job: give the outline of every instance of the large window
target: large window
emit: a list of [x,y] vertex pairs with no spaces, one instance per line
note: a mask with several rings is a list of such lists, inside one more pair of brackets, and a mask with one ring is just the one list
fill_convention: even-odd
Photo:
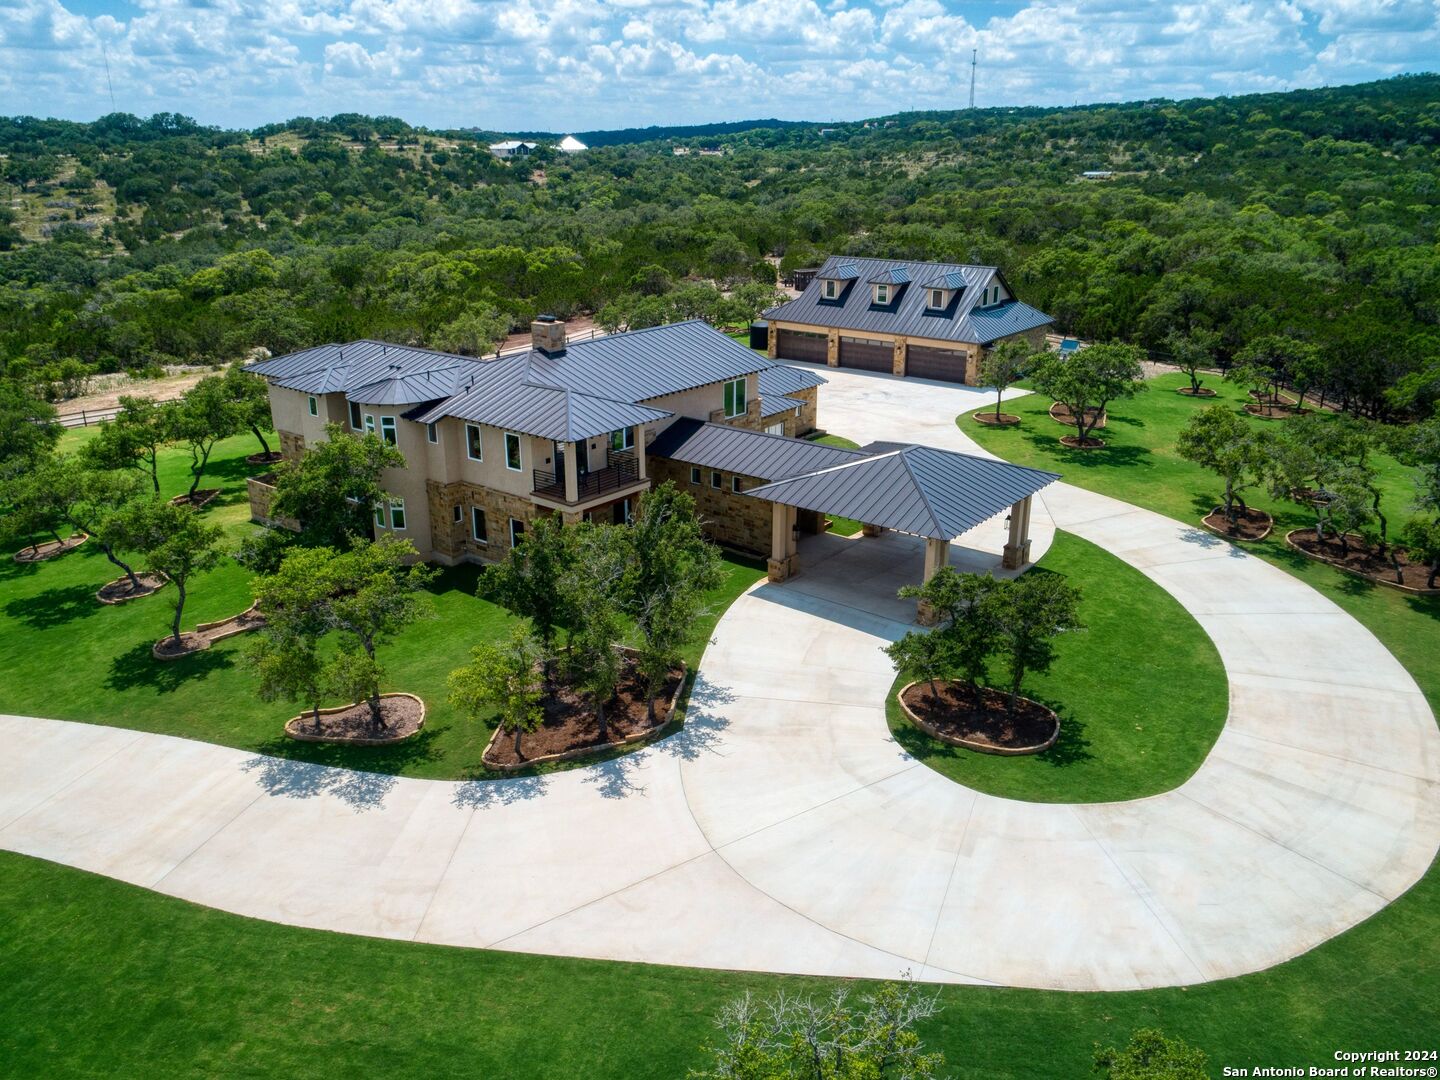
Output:
[[611,432],[610,447],[611,451],[624,451],[634,449],[635,430],[632,426]]
[[374,434],[376,429],[374,414],[364,414],[364,429],[367,434]]
[[362,422],[361,409],[358,403],[352,402],[349,405],[349,410],[350,426],[352,430],[357,432],[362,429]]
[[737,417],[745,414],[747,408],[746,391],[746,380],[742,378],[724,383],[724,413],[727,418]]
[[395,446],[398,442],[396,418],[392,416],[382,416],[380,419],[380,428],[382,440],[389,445]]
[[472,539],[479,544],[488,544],[488,529],[486,517],[484,511],[478,507],[471,507]]
[[520,435],[512,432],[506,432],[504,436],[505,460],[506,468],[513,471],[521,471],[523,467],[521,440]]
[[483,449],[481,429],[477,424],[465,424],[467,457],[475,461],[483,461]]
[[523,521],[512,517],[509,520],[510,543],[512,548],[519,545],[523,541],[525,533],[525,525]]
[[318,417],[318,405],[316,397],[313,395],[309,395],[307,400],[308,402],[308,411],[310,416],[314,417]]
[[390,504],[390,529],[397,531],[404,531],[406,527],[405,504],[403,499],[391,499]]

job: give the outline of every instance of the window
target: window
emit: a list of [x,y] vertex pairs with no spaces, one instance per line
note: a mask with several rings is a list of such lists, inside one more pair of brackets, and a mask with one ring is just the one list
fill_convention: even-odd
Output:
[[452,519],[453,523],[460,523],[463,517],[462,506],[459,504],[455,504],[452,508]]
[[874,299],[877,304],[886,304],[889,300],[889,286],[885,284],[876,284]]
[[504,436],[505,460],[506,468],[513,471],[521,471],[523,467],[521,444],[521,439],[519,435],[511,432],[506,432]]
[[310,416],[314,417],[318,417],[318,403],[316,397],[313,395],[308,395],[308,411]]
[[475,461],[483,461],[483,450],[481,430],[479,426],[474,424],[465,424],[467,457]]
[[766,429],[766,433],[774,435],[784,435],[784,431],[785,425],[783,420],[771,424]]
[[932,309],[940,309],[944,307],[944,292],[938,289],[930,290],[930,300],[929,307]]
[[690,483],[697,485],[701,483],[701,468],[697,466],[692,466],[690,470]]
[[627,427],[611,433],[610,446],[611,451],[624,451],[633,449],[635,428]]
[[512,547],[518,546],[524,540],[525,528],[524,522],[513,517],[509,519],[510,543]]
[[391,416],[382,416],[380,420],[380,428],[382,439],[384,442],[392,446],[396,445],[398,441],[396,421],[395,417]]
[[616,525],[629,525],[632,519],[631,508],[631,499],[625,498],[612,505],[612,523]]
[[438,444],[439,440],[438,435],[438,427],[436,422],[430,422],[426,424],[427,442],[434,444]]
[[740,476],[736,475],[732,477],[732,483],[731,488],[734,493],[739,493],[743,490]]
[[724,413],[727,418],[731,418],[743,415],[747,412],[746,389],[746,380],[742,378],[724,383]]
[[472,539],[479,544],[488,544],[488,529],[486,517],[484,511],[478,507],[471,507]]
[[349,408],[350,425],[351,429],[357,432],[361,430],[362,426],[361,412],[360,407],[357,403],[351,402]]
[[390,503],[390,529],[400,531],[404,531],[406,527],[405,506],[403,499],[392,499]]
[[722,475],[719,471],[711,473],[711,487],[714,489],[718,489],[722,488]]
[[374,434],[376,429],[374,416],[371,414],[365,414],[364,419],[364,429],[367,434]]
[[826,279],[824,283],[824,297],[827,299],[834,299],[837,294],[837,282],[832,279]]

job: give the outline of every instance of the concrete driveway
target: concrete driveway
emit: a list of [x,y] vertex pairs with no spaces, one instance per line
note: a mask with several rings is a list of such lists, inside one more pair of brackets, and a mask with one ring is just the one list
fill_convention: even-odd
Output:
[[[480,783],[414,781],[297,764],[195,742],[104,727],[0,717],[0,845],[227,910],[297,925],[461,945],[688,965],[844,976],[888,976],[1074,989],[1125,989],[1199,982],[1261,969],[1301,953],[1379,910],[1425,873],[1440,841],[1440,733],[1413,680],[1366,629],[1297,579],[1206,534],[1145,510],[1061,484],[1048,489],[1035,515],[1039,535],[1060,527],[1093,541],[1147,574],[1190,610],[1216,643],[1230,678],[1230,714],[1215,749],[1180,789],[1136,802],[1071,806],[1009,802],[961,787],[909,758],[888,735],[882,704],[893,675],[879,647],[908,628],[909,611],[889,591],[908,570],[906,538],[821,542],[792,583],[758,586],[730,607],[706,652],[685,731],[637,755],[549,777]],[[820,402],[822,425],[861,441],[901,438],[972,450],[952,419],[976,400],[973,390],[836,371]]]

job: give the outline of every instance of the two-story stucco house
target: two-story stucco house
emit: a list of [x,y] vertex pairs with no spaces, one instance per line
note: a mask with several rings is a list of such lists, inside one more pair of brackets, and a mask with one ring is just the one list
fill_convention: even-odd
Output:
[[1040,348],[1053,318],[1016,299],[1002,273],[996,267],[831,256],[809,281],[799,297],[766,312],[770,357],[977,385],[979,364],[986,350],[1003,341],[1021,338]]

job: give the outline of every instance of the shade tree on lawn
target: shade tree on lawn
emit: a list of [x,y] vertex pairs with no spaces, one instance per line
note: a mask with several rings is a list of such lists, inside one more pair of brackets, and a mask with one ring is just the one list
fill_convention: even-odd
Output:
[[1026,673],[1047,673],[1054,662],[1056,640],[1063,634],[1077,632],[1084,628],[1079,616],[1080,591],[1059,574],[1033,571],[1017,579],[1003,582],[986,600],[995,621],[996,651],[1007,672],[1006,690],[1010,712],[1014,712]]
[[1287,382],[1294,387],[1298,398],[1297,407],[1302,405],[1309,388],[1325,375],[1322,353],[1309,343],[1286,335],[1270,334],[1253,339],[1235,354],[1234,365],[1227,377],[1250,387],[1258,397],[1267,402],[1280,402],[1279,390],[1281,385]]
[[43,458],[54,449],[63,431],[56,421],[56,409],[33,394],[17,380],[0,379],[0,484],[23,473],[35,462]]
[[1415,517],[1406,522],[1401,530],[1399,540],[1405,547],[1407,557],[1411,563],[1427,566],[1429,570],[1426,587],[1434,589],[1440,576],[1440,521],[1432,518]]
[[629,552],[623,526],[582,523],[564,529],[574,545],[575,558],[563,576],[562,587],[570,620],[564,664],[566,680],[587,695],[596,717],[599,741],[608,739],[608,705],[615,695],[622,671],[622,654],[619,648],[626,630],[620,598]]
[[[1378,475],[1370,456],[1377,442],[1376,428],[1368,422],[1348,417],[1312,414],[1291,421],[1264,442],[1265,458],[1262,468],[1271,495],[1304,507],[1314,515],[1317,539],[1326,540],[1327,528],[1346,521],[1345,531],[1371,518],[1379,522],[1379,545],[1382,556],[1388,548],[1388,520],[1380,509],[1381,497]],[[1343,550],[1348,550],[1345,536],[1340,537]],[[1367,511],[1362,515],[1357,507],[1363,503]]]
[[0,516],[0,533],[7,543],[20,542],[34,558],[39,555],[40,546],[48,536],[58,547],[65,543],[60,531],[69,525],[64,497],[57,493],[52,482],[56,466],[52,457],[32,463],[27,470],[12,477],[0,486],[0,505],[6,509]]
[[1237,504],[1241,513],[1248,510],[1241,492],[1261,482],[1269,455],[1267,433],[1258,430],[1227,405],[1210,405],[1191,416],[1176,438],[1176,450],[1180,456],[1216,474],[1223,483],[1222,507],[1227,521],[1232,530],[1237,526]]
[[180,628],[191,582],[195,576],[213,570],[223,556],[219,546],[223,533],[223,529],[208,524],[188,506],[174,504],[158,497],[127,504],[118,511],[114,527],[130,546],[141,553],[145,568],[150,573],[167,577],[176,588],[170,640],[177,649],[184,645]]
[[471,661],[449,675],[450,701],[473,720],[494,714],[501,730],[513,736],[515,757],[522,758],[522,736],[539,728],[545,717],[542,706],[545,684],[543,668],[544,651],[537,637],[527,625],[516,625],[503,643],[486,642],[473,646]]
[[188,501],[194,502],[215,444],[241,430],[242,418],[223,376],[207,376],[187,391],[170,417],[170,434],[173,441],[183,444],[189,452],[192,480],[186,497]]
[[1187,392],[1192,396],[1200,396],[1202,388],[1201,371],[1215,367],[1215,352],[1219,343],[1219,335],[1213,331],[1201,329],[1193,329],[1188,332],[1171,331],[1163,340],[1163,345],[1168,354],[1168,362],[1185,374],[1191,382]]
[[911,631],[886,650],[896,664],[921,662],[944,665],[943,675],[925,677],[934,692],[933,678],[958,676],[971,686],[977,708],[981,702],[982,689],[986,682],[988,661],[995,651],[997,630],[994,606],[989,600],[1002,584],[989,575],[962,573],[949,566],[942,566],[931,578],[919,585],[907,585],[898,590],[901,597],[914,599],[928,608],[937,620],[935,629],[929,632]]
[[248,430],[255,436],[267,458],[273,454],[265,434],[272,424],[268,387],[263,377],[247,372],[243,361],[237,361],[229,366],[222,377],[224,393],[234,411],[236,421],[239,428]]
[[546,675],[550,674],[550,658],[554,656],[561,635],[572,628],[574,619],[573,600],[569,584],[576,557],[573,531],[566,528],[558,515],[547,515],[532,522],[523,542],[513,547],[505,560],[487,569],[477,585],[477,592],[484,598],[505,607],[517,615],[530,619],[546,660]]
[[174,438],[176,414],[179,406],[177,402],[157,403],[147,398],[121,396],[119,410],[113,419],[100,425],[96,434],[82,451],[88,463],[98,468],[112,469],[129,468],[137,469],[149,478],[154,494],[160,494],[158,464],[160,451]]
[[307,546],[344,550],[356,543],[368,541],[372,532],[374,507],[387,500],[380,479],[386,468],[405,468],[404,455],[374,434],[356,435],[345,432],[339,425],[331,424],[326,427],[327,438],[310,445],[298,461],[282,463],[277,470],[270,508],[273,516],[294,519],[300,523],[300,542]]
[[133,593],[143,593],[144,587],[132,566],[118,556],[118,552],[136,549],[125,527],[127,507],[142,498],[144,483],[141,477],[132,472],[87,468],[76,455],[58,455],[44,470],[40,482],[48,487],[59,511],[74,530],[89,535],[109,561],[126,575]]
[[1005,390],[1019,380],[1030,365],[1034,362],[1035,353],[1027,342],[1019,340],[1005,341],[986,352],[979,366],[978,377],[981,384],[992,388],[996,391],[995,422],[1000,422],[1002,415],[1001,409]]
[[1101,343],[1067,353],[1048,352],[1041,355],[1032,372],[1032,382],[1038,391],[1066,407],[1075,423],[1077,444],[1082,446],[1094,445],[1091,434],[1112,401],[1130,397],[1143,390],[1143,351],[1134,345],[1119,343]]

